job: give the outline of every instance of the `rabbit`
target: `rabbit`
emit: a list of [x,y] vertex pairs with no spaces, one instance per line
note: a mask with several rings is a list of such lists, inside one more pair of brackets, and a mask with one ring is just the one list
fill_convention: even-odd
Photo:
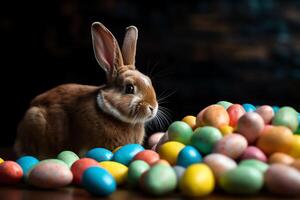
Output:
[[85,154],[87,150],[96,147],[102,147],[112,150],[120,146],[130,143],[135,143],[142,144],[145,133],[144,127],[146,122],[156,117],[158,109],[158,104],[155,91],[150,78],[137,70],[135,66],[135,60],[138,31],[135,26],[130,26],[126,28],[126,32],[121,51],[117,41],[113,35],[104,25],[99,22],[94,22],[91,27],[92,43],[95,56],[98,63],[105,71],[107,80],[106,84],[99,86],[92,86],[76,84],[64,84],[47,91],[37,96],[32,100],[29,108],[20,122],[17,131],[17,135],[14,146],[14,150],[18,156],[26,154],[34,155],[40,158],[47,158],[55,156],[60,152],[64,150],[70,150],[81,156]]

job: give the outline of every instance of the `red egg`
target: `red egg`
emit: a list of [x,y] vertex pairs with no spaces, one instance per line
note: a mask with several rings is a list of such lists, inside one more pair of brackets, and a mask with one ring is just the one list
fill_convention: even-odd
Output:
[[259,114],[263,119],[265,123],[266,124],[270,124],[270,123],[272,120],[274,116],[274,111],[272,107],[267,105],[262,105],[264,106],[261,106],[258,108],[257,109],[255,112]]
[[246,112],[242,105],[238,104],[235,104],[231,105],[231,106],[227,108],[228,116],[229,114],[230,121],[229,125],[232,127],[236,127],[237,125],[237,123],[240,117],[246,113]]
[[78,184],[78,185],[81,184],[81,179],[83,174],[86,169],[93,166],[98,166],[99,168],[99,164],[96,160],[89,158],[81,158],[73,163],[71,167],[71,170],[73,174],[73,183]]
[[19,164],[13,161],[4,161],[4,162],[0,164],[0,184],[15,184],[21,181],[23,176],[23,171]]
[[259,160],[263,162],[267,162],[267,158],[265,154],[258,148],[254,146],[250,146],[246,148],[246,149],[241,156],[241,160],[252,159],[254,159]]
[[145,150],[140,152],[134,156],[133,160],[142,160],[146,162],[150,165],[151,165],[158,161],[160,158],[159,154],[152,150]]

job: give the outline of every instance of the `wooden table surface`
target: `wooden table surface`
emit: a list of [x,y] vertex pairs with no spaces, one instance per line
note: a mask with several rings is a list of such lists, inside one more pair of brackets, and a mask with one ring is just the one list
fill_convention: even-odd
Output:
[[[24,184],[20,184],[15,186],[0,186],[0,200],[80,200],[91,199],[126,200],[148,200],[152,199],[159,200],[157,199],[174,200],[186,199],[188,198],[183,196],[177,191],[171,194],[161,197],[155,197],[145,194],[138,189],[136,190],[131,190],[124,188],[118,188],[118,190],[108,197],[104,198],[99,197],[95,197],[91,195],[85,190],[81,188],[73,186],[52,190],[46,190],[38,189],[28,185]],[[274,200],[272,199],[281,200],[285,200],[289,198],[272,195],[268,193],[260,193],[259,195],[247,196],[241,196],[231,195],[225,194],[221,192],[215,192],[207,197],[192,198],[194,199],[215,200],[227,200],[232,199],[236,200],[240,199],[255,200]],[[15,160],[15,156],[9,148],[0,148],[0,157],[6,160]],[[294,197],[293,199],[300,199],[300,197]]]

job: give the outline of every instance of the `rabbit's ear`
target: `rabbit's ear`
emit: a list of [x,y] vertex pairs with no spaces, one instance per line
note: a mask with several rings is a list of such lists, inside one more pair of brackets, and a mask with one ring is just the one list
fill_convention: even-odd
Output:
[[105,70],[107,77],[108,81],[113,81],[117,74],[117,68],[123,65],[123,61],[121,52],[117,41],[113,35],[104,25],[99,22],[94,22],[91,27],[92,39],[93,47],[95,56],[100,66]]
[[136,49],[138,34],[138,29],[134,26],[130,26],[126,28],[126,32],[125,37],[123,43],[122,49],[122,53],[125,65],[133,65],[133,67],[135,63]]

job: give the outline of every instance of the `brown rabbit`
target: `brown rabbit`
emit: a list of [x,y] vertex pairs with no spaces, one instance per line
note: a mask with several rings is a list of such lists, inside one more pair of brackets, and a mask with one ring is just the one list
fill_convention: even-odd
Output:
[[14,148],[18,155],[27,154],[35,155],[40,158],[52,157],[63,150],[71,150],[81,155],[85,153],[88,149],[95,147],[104,147],[112,150],[117,147],[129,143],[142,143],[144,136],[144,123],[156,116],[158,108],[155,91],[149,78],[135,69],[135,61],[136,47],[138,32],[136,27],[131,26],[126,29],[126,33],[121,51],[117,42],[111,32],[102,23],[96,22],[91,26],[92,40],[95,56],[100,66],[105,70],[107,77],[107,84],[100,86],[91,86],[75,84],[69,84],[61,85],[35,97],[32,101],[30,107],[27,111],[18,128],[18,132]]

